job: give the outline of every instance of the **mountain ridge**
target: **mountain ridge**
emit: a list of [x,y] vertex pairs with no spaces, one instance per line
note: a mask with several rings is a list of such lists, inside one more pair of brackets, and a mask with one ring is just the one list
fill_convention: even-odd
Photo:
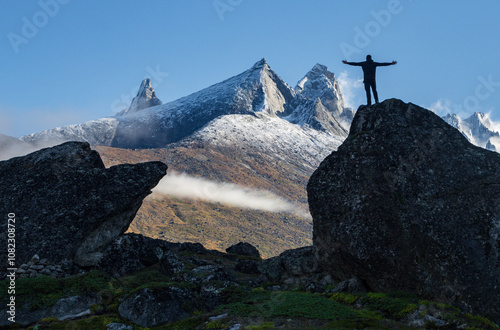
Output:
[[[323,73],[329,76],[330,85],[326,84],[320,86],[323,90],[318,92],[329,106],[332,100],[338,100],[335,106],[315,108],[317,100],[311,100],[306,95],[312,91],[310,87],[298,92],[281,79],[277,73],[273,71],[264,58],[256,63],[249,69],[235,76],[169,103],[143,108],[138,111],[126,111],[114,117],[108,117],[84,123],[51,129],[21,137],[21,140],[35,144],[44,141],[83,140],[95,145],[131,148],[163,147],[173,142],[177,142],[193,133],[218,117],[226,115],[263,113],[269,116],[282,118],[285,120],[297,110],[308,111],[316,124],[313,128],[318,128],[336,135],[346,136],[347,132],[334,117],[344,113],[345,106],[335,76],[322,65]],[[301,122],[297,120],[293,123],[300,125],[308,124],[307,120]],[[148,100],[153,100],[154,91],[149,90],[151,98]],[[137,96],[144,94],[141,87]],[[134,97],[131,107],[138,102]],[[148,85],[145,80],[141,86]],[[318,64],[312,69],[317,71]],[[292,118],[301,118],[295,114]],[[310,72],[305,76],[314,74]]]

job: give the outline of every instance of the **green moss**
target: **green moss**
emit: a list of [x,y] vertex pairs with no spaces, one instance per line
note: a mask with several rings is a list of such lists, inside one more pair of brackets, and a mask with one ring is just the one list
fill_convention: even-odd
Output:
[[354,304],[359,298],[359,296],[351,294],[345,293],[335,293],[333,294],[332,294],[330,299],[334,300],[338,302],[350,305]]
[[207,329],[225,329],[229,327],[227,323],[222,320],[217,320],[209,322],[205,325],[206,330]]
[[19,304],[30,303],[30,310],[35,310],[53,306],[57,301],[59,299],[63,297],[63,283],[59,280],[52,277],[44,276],[40,276],[35,278],[21,278],[16,280],[16,299]]
[[244,317],[262,317],[266,318],[275,317],[306,318],[324,320],[331,320],[347,318],[348,319],[355,319],[359,317],[359,313],[335,301],[322,296],[309,293],[293,292],[283,292],[253,291],[239,302],[231,303],[225,306],[232,315],[236,315]]
[[360,319],[367,320],[385,320],[386,318],[381,315],[377,311],[373,311],[368,309],[359,309],[358,311],[360,318]]
[[265,322],[259,325],[250,325],[245,328],[245,329],[250,330],[258,330],[273,329],[275,328],[274,323],[275,322]]
[[333,321],[324,326],[323,328],[328,329],[395,329],[387,325],[385,321],[381,320],[353,320],[347,319],[343,320]]
[[46,317],[39,321],[41,323],[46,323],[44,324],[50,323],[57,322],[60,320],[56,317]]
[[498,326],[497,326],[487,318],[480,316],[475,316],[468,313],[466,315],[465,313],[466,320],[467,318],[469,322],[469,326],[468,329],[498,329]]
[[162,273],[160,272],[158,264],[138,271],[131,275],[124,277],[120,279],[120,283],[122,287],[131,290],[133,290],[142,286],[147,286],[154,283],[162,283],[167,282],[171,279]]
[[[62,279],[58,279],[47,276],[40,276],[33,278],[21,278],[16,280],[16,297],[17,303],[21,304],[29,303],[30,310],[37,310],[47,308],[52,306],[60,299],[65,297],[90,293],[96,293],[105,290],[108,286],[109,277],[98,271],[92,271],[83,275]],[[4,281],[1,286],[5,285]],[[7,293],[7,290],[2,291]]]
[[196,329],[200,327],[206,323],[207,317],[199,315],[194,317],[189,318],[173,323],[165,325],[164,325],[160,327],[151,328],[154,329],[180,330],[189,329]]
[[[106,325],[110,323],[122,323],[131,324],[120,318],[113,315],[105,315],[101,316],[94,316],[73,322],[72,325],[75,329],[107,329]],[[67,327],[64,328],[67,329]]]
[[361,297],[361,303],[372,311],[376,311],[381,313],[385,317],[396,319],[400,319],[404,317],[408,314],[417,309],[416,299],[408,295],[399,293],[368,293]]
[[102,313],[105,309],[105,307],[101,304],[92,304],[89,308],[90,312],[93,314],[98,314]]
[[[48,318],[38,322],[34,328],[30,328],[33,329],[41,330],[48,329],[62,330],[71,329],[107,329],[106,325],[110,323],[121,323],[133,325],[131,323],[117,316],[111,315],[103,315],[101,316],[93,316],[83,319],[67,321],[60,321],[56,318]],[[138,329],[143,329],[141,328],[135,328]]]
[[97,270],[93,270],[81,276],[73,277],[68,278],[63,280],[65,289],[75,294],[81,294],[87,292],[98,292],[107,289],[108,285],[109,277],[103,273]]

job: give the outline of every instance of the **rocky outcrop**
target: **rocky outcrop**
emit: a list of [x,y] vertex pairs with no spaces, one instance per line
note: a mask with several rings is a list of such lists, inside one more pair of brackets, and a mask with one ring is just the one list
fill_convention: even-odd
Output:
[[309,246],[291,250],[287,250],[280,254],[279,256],[264,260],[258,266],[259,271],[271,281],[279,281],[284,280],[290,277],[310,276],[321,271],[321,268],[315,256],[316,252],[316,248],[313,246]]
[[228,253],[235,254],[243,256],[249,256],[259,258],[261,258],[259,251],[252,245],[248,243],[244,242],[240,242],[227,248],[226,251]]
[[137,94],[133,99],[129,108],[116,115],[121,115],[133,113],[137,112],[141,110],[162,104],[161,100],[157,98],[156,94],[152,85],[150,78],[147,78],[142,81]]
[[[17,307],[15,313],[15,319],[17,324],[26,326],[42,319],[49,317],[56,318],[60,320],[67,320],[77,318],[91,314],[89,307],[94,304],[96,304],[100,301],[100,297],[96,293],[88,295],[83,295],[71,296],[58,299],[52,306],[39,309],[33,309],[29,303]],[[5,316],[0,319],[0,326],[11,326],[8,328],[12,328],[12,324]],[[7,310],[3,309],[1,314],[8,315]]]
[[39,255],[34,255],[29,262],[18,267],[19,268],[15,271],[16,277],[23,278],[43,276],[50,276],[58,278],[65,277],[66,275],[63,270],[61,265],[56,265],[50,262],[46,259],[40,260]]
[[133,294],[129,297],[120,305],[118,310],[121,316],[143,327],[149,327],[161,325],[161,324],[174,322],[188,317],[192,311],[187,306],[186,302],[193,299],[192,293],[188,289],[172,287],[152,289],[145,288]]
[[[97,152],[91,150],[88,143],[69,142],[54,147],[40,150],[23,157],[14,158],[0,163],[0,208],[14,220],[1,222],[0,242],[7,242],[8,226],[15,229],[15,240],[17,248],[15,252],[15,265],[27,263],[35,253],[53,263],[69,260],[80,266],[89,266],[96,265],[102,256],[102,249],[119,235],[126,231],[145,197],[166,173],[167,166],[159,161],[132,165],[128,164],[106,168]],[[1,256],[1,262],[5,265],[7,261],[6,249]]]
[[111,242],[102,253],[102,257],[98,263],[97,268],[107,274],[114,277],[120,277],[132,274],[134,272],[157,263],[162,253],[152,245],[153,239],[148,238],[141,235],[128,233],[130,234],[119,235],[112,243]]
[[413,104],[392,99],[370,107],[361,106],[353,121],[348,138],[338,149],[325,159],[311,177],[307,187],[309,203],[314,225],[313,241],[318,250],[319,262],[340,280],[357,276],[373,290],[391,291],[396,290],[425,294],[446,302],[470,306],[474,311],[500,320],[500,158],[498,154],[473,146],[457,131],[433,113]]

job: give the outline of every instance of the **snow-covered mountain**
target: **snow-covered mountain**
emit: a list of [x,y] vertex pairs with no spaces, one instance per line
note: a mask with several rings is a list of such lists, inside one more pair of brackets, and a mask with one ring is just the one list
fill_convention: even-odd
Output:
[[[325,66],[318,64],[300,81],[294,90],[271,69],[266,60],[262,59],[242,73],[190,95],[165,104],[160,104],[149,79],[143,81],[137,95],[129,108],[114,117],[104,118],[80,124],[56,128],[22,137],[24,141],[36,144],[49,141],[58,142],[72,140],[87,141],[91,144],[127,148],[148,148],[163,147],[186,138],[205,127],[206,135],[210,131],[207,127],[220,127],[217,129],[228,129],[228,125],[220,125],[211,121],[220,121],[222,116],[233,116],[231,129],[237,137],[247,134],[244,130],[250,131],[264,122],[273,123],[266,133],[270,144],[277,143],[275,139],[317,139],[307,132],[322,137],[318,139],[329,140],[332,145],[326,149],[331,152],[347,135],[348,126],[353,116],[353,110],[346,107],[336,78]],[[247,125],[250,117],[256,119],[252,127]],[[325,147],[321,142],[316,148]],[[291,134],[288,138],[286,133]]]
[[299,126],[278,117],[269,116],[262,113],[251,115],[246,114],[240,115],[227,115],[218,117],[192,135],[175,144],[176,147],[199,145],[209,146],[213,148],[231,146],[239,150],[244,150],[249,154],[257,153],[272,162],[280,162],[294,165],[295,171],[308,176],[314,171],[321,161],[343,142],[345,136],[336,136],[324,131],[308,126]]
[[307,73],[305,77],[300,80],[295,88],[296,93],[316,103],[321,102],[321,104],[328,112],[332,117],[340,119],[340,121],[344,128],[349,129],[350,124],[354,116],[354,110],[346,107],[338,82],[332,72],[328,71],[327,67],[318,63]]
[[442,118],[447,122],[447,123],[456,128],[472,143],[478,146],[494,151],[500,151],[500,133],[496,131],[488,115],[480,112],[476,112],[468,118],[463,121],[457,114],[448,114]]

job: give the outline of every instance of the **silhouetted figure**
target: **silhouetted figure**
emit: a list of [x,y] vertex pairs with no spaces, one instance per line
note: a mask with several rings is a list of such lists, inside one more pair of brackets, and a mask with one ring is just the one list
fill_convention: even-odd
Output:
[[376,89],[376,79],[375,81],[376,73],[376,66],[385,66],[394,65],[398,62],[393,61],[389,63],[384,63],[374,62],[371,57],[371,55],[366,55],[366,61],[362,62],[348,62],[345,60],[341,61],[345,64],[356,66],[361,66],[363,70],[364,76],[364,83],[367,99],[367,106],[371,105],[371,101],[370,86],[373,91],[375,102],[379,103],[377,90]]

